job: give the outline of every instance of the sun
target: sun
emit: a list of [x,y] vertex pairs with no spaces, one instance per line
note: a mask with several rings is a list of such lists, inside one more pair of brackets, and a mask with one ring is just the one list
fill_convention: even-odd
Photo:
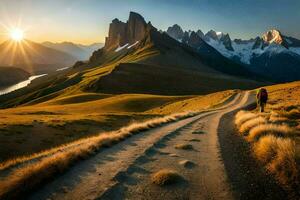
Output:
[[24,38],[24,31],[18,28],[13,28],[10,32],[10,36],[12,40],[19,42],[23,40]]

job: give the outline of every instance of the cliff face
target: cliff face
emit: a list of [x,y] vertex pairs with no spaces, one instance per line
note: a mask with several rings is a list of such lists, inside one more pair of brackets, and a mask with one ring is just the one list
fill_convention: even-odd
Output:
[[184,35],[184,33],[182,29],[179,25],[175,24],[171,27],[169,27],[167,31],[168,35],[169,35],[173,38],[177,40],[182,40],[182,39]]
[[193,31],[190,36],[187,42],[187,44],[195,48],[197,48],[201,46],[201,44],[202,46],[204,42],[203,40],[197,33]]
[[128,44],[132,44],[144,38],[149,29],[153,28],[152,27],[151,22],[147,24],[142,16],[137,13],[131,12],[130,13],[129,18],[127,22],[126,23],[122,22],[117,19],[114,19],[111,24],[110,22],[109,30],[109,34],[107,38],[106,36],[106,40],[104,49],[109,51],[114,49],[120,46],[122,46],[128,43]]
[[126,37],[126,26],[127,24],[118,20],[119,19],[115,19],[110,23],[109,28],[109,33],[107,38],[106,36],[105,47],[107,49],[108,49],[112,47],[118,47],[119,45],[122,46],[125,44],[126,44],[125,35]]
[[234,49],[233,49],[231,40],[229,34],[222,34],[221,38],[220,39],[221,43],[222,42],[226,49],[230,51],[234,51]]

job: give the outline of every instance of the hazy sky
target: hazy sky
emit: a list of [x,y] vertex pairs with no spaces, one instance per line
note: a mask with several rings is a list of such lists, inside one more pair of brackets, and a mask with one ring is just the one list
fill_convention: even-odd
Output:
[[178,23],[183,29],[201,29],[204,33],[211,29],[229,33],[232,38],[248,38],[260,35],[265,31],[271,28],[276,28],[282,31],[284,34],[300,38],[300,0],[189,0],[91,0],[0,0],[0,41],[7,39],[5,26],[16,26],[19,22],[22,29],[26,29],[26,38],[39,42],[44,41],[70,41],[82,43],[104,42],[104,39],[107,34],[110,21],[116,17],[124,21],[128,19],[129,11],[134,11],[142,14],[147,21],[151,21],[153,25],[159,29],[166,30],[168,26]]

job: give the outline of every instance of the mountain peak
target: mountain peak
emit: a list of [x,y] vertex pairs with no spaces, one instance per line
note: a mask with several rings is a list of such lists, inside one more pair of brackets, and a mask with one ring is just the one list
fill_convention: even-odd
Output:
[[131,11],[130,10],[129,18],[129,22],[131,20],[135,20],[144,21],[145,22],[144,18],[138,13]]
[[204,33],[199,29],[198,28],[197,32],[196,32],[199,37],[204,38]]
[[219,39],[217,33],[213,30],[208,31],[205,35],[205,36],[208,40],[210,38],[214,40],[218,40]]
[[221,33],[223,32],[218,32],[222,34],[218,34],[220,38],[219,39],[223,44],[225,47],[227,49],[231,51],[234,51],[234,48],[233,50],[231,39],[228,33],[226,34]]
[[125,23],[121,21],[116,18],[110,23],[108,37],[106,37],[105,48],[105,50],[111,50],[117,48],[126,44],[132,44],[144,38],[147,31],[147,30],[152,28],[152,26],[150,22],[147,24],[144,19],[140,14],[134,12],[130,12],[129,17],[129,18],[126,23]]
[[182,29],[178,24],[174,24],[173,26],[169,27],[168,26],[167,33],[167,34],[171,36],[173,38],[177,40],[182,40],[182,39],[184,35],[184,33]]
[[273,30],[270,30],[263,34],[262,38],[265,43],[269,44],[273,43],[278,44],[282,44],[283,42],[283,37],[281,33],[279,33],[281,32],[275,29],[271,29]]

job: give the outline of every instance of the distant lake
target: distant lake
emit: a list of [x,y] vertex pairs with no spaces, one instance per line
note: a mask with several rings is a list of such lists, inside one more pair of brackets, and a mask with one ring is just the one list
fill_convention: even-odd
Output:
[[39,75],[31,76],[26,80],[13,85],[7,87],[2,89],[0,89],[0,95],[3,95],[14,91],[18,89],[23,88],[29,85],[33,80],[46,75],[48,74],[43,74]]

